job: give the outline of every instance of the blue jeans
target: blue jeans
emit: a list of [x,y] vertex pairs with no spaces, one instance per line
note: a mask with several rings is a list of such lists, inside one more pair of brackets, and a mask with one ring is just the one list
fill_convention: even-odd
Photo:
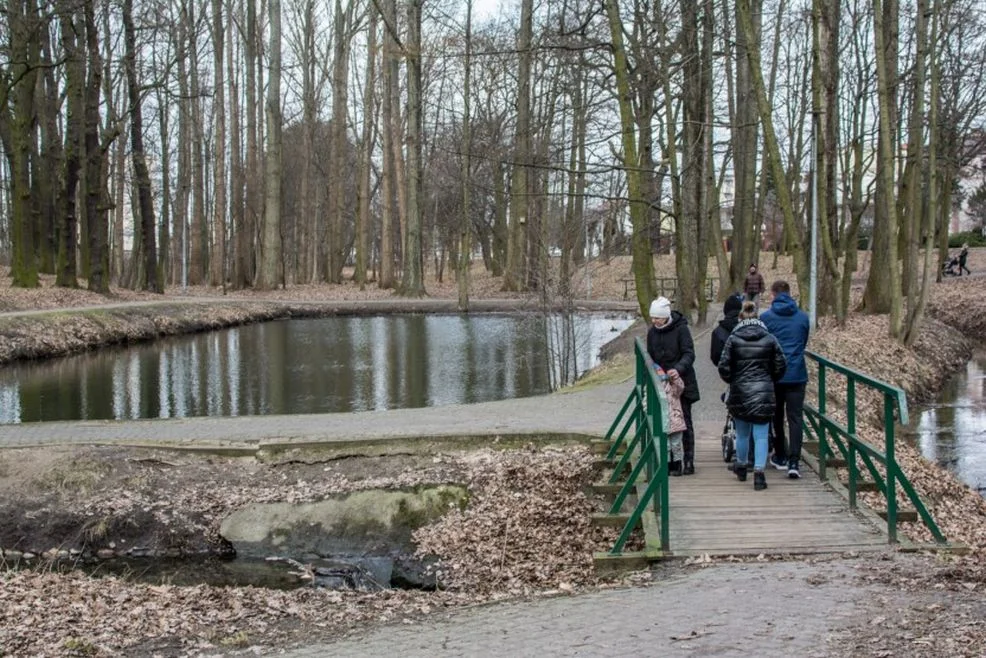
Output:
[[766,465],[768,450],[768,423],[754,423],[734,418],[734,423],[736,434],[736,454],[737,464],[747,464],[751,437],[754,444],[754,471],[763,471]]

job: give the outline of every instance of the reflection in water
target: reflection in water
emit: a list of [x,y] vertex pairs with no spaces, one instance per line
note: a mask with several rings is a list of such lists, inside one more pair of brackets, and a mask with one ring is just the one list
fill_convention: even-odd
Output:
[[0,423],[61,420],[154,418],[343,412],[470,403],[542,394],[569,382],[596,364],[599,347],[630,325],[632,318],[556,314],[515,316],[460,316],[406,315],[358,318],[346,317],[283,321],[245,326],[204,334],[174,338],[136,347],[105,350],[46,362],[15,364],[0,371]]
[[937,404],[920,412],[912,423],[912,429],[923,456],[955,472],[962,481],[986,494],[986,353],[980,353],[969,361],[964,372],[960,372],[948,382],[942,391]]

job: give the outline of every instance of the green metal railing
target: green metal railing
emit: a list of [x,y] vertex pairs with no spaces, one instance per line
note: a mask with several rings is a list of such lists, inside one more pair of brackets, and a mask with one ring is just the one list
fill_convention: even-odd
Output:
[[[845,461],[848,468],[848,490],[850,509],[856,509],[860,478],[859,461],[863,463],[887,503],[886,517],[889,543],[897,543],[897,526],[899,509],[897,492],[898,484],[938,543],[947,543],[945,538],[896,461],[895,452],[895,409],[901,424],[907,424],[908,418],[905,391],[811,352],[806,352],[806,357],[816,362],[818,369],[818,407],[804,404],[805,429],[819,440],[819,476],[824,481],[827,477],[828,458],[835,457],[833,446]],[[859,439],[857,432],[856,394],[858,384],[881,392],[883,399],[884,451],[880,451]],[[827,374],[830,370],[845,376],[847,384],[845,410],[847,422],[844,426],[827,414]],[[875,463],[883,465],[887,477],[882,477]]]
[[609,484],[617,484],[628,466],[632,463],[631,471],[614,500],[608,513],[619,514],[622,507],[638,483],[646,482],[643,492],[638,494],[637,501],[609,555],[618,555],[650,504],[653,504],[655,513],[659,521],[661,552],[667,552],[669,548],[668,469],[668,404],[662,386],[658,385],[652,361],[642,340],[638,337],[635,342],[635,385],[605,438],[612,442],[606,459],[615,460],[622,446],[623,451],[613,470]]

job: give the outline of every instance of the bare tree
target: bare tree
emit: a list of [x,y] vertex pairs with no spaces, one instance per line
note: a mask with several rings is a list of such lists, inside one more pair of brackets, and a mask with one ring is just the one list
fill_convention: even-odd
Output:
[[282,128],[281,111],[281,0],[267,0],[268,15],[270,22],[270,36],[269,71],[267,78],[267,150],[264,169],[264,207],[260,265],[257,271],[257,288],[261,290],[273,290],[282,279],[280,270],[281,260],[281,177],[282,159],[281,132]]
[[158,277],[155,220],[150,176],[146,162],[143,138],[143,120],[139,82],[136,68],[137,50],[133,16],[133,0],[123,0],[122,15],[125,32],[125,64],[130,112],[131,144],[131,153],[138,199],[139,221],[139,251],[142,257],[142,262],[137,264],[135,285],[137,289],[163,293],[162,279]]
[[522,290],[526,276],[524,270],[530,195],[529,173],[531,145],[530,127],[531,123],[531,75],[533,15],[533,0],[522,0],[519,32],[517,44],[518,56],[516,130],[515,128],[513,167],[510,201],[510,219],[507,244],[507,258],[503,286],[506,291]]
[[408,84],[407,97],[407,236],[404,254],[403,277],[399,291],[403,296],[420,297],[426,294],[423,277],[423,249],[421,196],[422,150],[423,129],[422,124],[421,50],[422,0],[407,0],[407,18],[408,26],[406,55]]

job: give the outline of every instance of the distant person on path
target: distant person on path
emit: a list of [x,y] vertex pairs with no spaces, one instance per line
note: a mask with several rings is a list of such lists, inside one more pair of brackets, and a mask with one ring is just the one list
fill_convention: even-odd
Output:
[[[800,478],[799,464],[803,437],[803,412],[805,393],[808,376],[804,355],[810,332],[810,321],[808,315],[801,310],[790,294],[790,286],[786,281],[778,280],[771,285],[773,300],[769,309],[759,317],[768,330],[778,341],[784,353],[787,365],[784,375],[774,384],[776,404],[773,420],[773,454],[770,458],[770,465],[779,470],[786,470],[789,478],[796,479]],[[785,445],[785,414],[789,432],[789,445]]]
[[655,364],[656,376],[663,385],[669,408],[669,429],[668,440],[671,456],[668,467],[670,476],[682,476],[684,467],[683,444],[683,437],[687,427],[680,397],[685,388],[684,380],[676,370],[665,372],[660,366]]
[[959,269],[958,273],[961,277],[963,270],[969,275],[971,275],[971,271],[966,267],[968,255],[968,243],[964,243],[961,250],[959,254]]
[[739,481],[746,481],[751,437],[754,445],[754,489],[758,491],[768,488],[764,472],[767,462],[769,422],[773,419],[775,404],[774,383],[782,377],[786,368],[784,353],[776,339],[756,316],[756,309],[753,301],[744,301],[739,322],[725,343],[718,365],[719,376],[730,385],[726,402],[734,421],[737,439],[735,473]]
[[744,292],[748,300],[754,302],[755,308],[759,307],[758,297],[765,291],[765,282],[763,277],[758,271],[757,264],[750,264],[749,271],[744,283]]
[[696,376],[693,365],[695,360],[694,344],[687,319],[677,311],[672,311],[670,301],[662,296],[652,301],[649,312],[652,325],[647,334],[647,349],[651,359],[671,377],[673,372],[680,376],[684,383],[684,389],[680,396],[682,410],[686,425],[686,429],[682,438],[683,448],[683,462],[682,471],[684,475],[694,474],[694,430],[691,411],[692,405],[700,400],[700,395]]

